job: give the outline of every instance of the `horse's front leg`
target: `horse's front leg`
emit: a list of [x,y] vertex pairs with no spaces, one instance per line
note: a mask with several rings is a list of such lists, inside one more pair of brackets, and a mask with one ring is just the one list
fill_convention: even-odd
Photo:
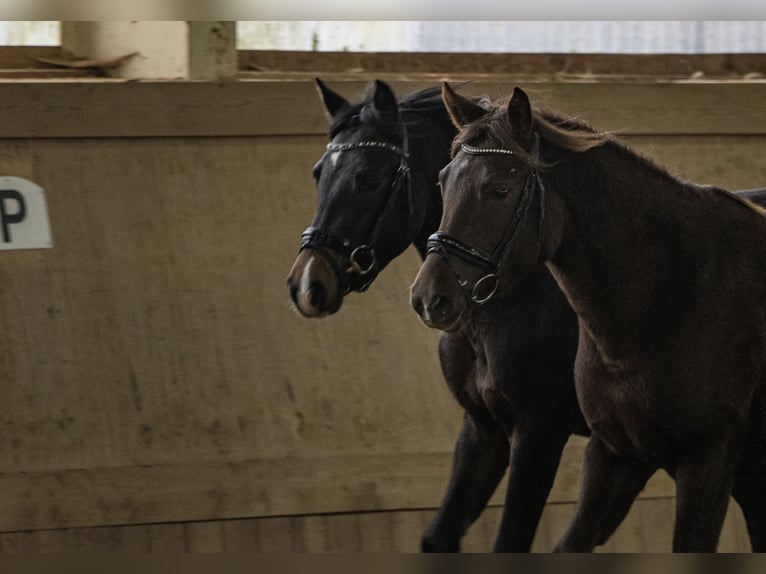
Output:
[[566,414],[557,413],[553,416],[540,411],[533,421],[519,420],[514,428],[511,440],[508,487],[502,520],[494,548],[495,552],[529,552],[533,541],[538,524],[559,465],[563,448],[570,434],[572,424]]
[[590,552],[597,546],[606,542],[626,516],[635,498],[655,471],[657,467],[620,454],[613,450],[597,436],[592,435],[587,447],[583,467],[583,483],[575,514],[566,531],[556,547],[556,552]]
[[733,471],[739,449],[729,435],[712,444],[708,442],[693,449],[682,457],[677,466],[675,476],[677,489],[676,510],[676,520],[674,532],[673,552],[715,552],[727,510],[733,482]]
[[455,449],[453,467],[446,495],[434,519],[422,540],[422,551],[427,552],[458,552],[460,548],[460,540],[467,529],[480,515],[504,474],[508,461],[508,443],[503,430],[487,417],[475,419],[466,412],[464,422]]
[[436,516],[422,539],[422,550],[426,552],[457,552],[460,548],[460,540],[469,526],[482,512],[502,477],[508,464],[508,443],[505,432],[484,407],[475,400],[476,357],[471,342],[460,334],[445,333],[441,338],[439,347],[442,370],[450,390],[465,409],[463,425],[455,447],[452,471],[447,492]]

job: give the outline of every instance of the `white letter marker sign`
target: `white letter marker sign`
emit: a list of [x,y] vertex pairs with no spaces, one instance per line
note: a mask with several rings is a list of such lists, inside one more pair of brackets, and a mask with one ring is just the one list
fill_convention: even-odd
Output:
[[0,250],[30,249],[47,248],[53,247],[45,197],[43,189],[32,182],[18,177],[9,176],[0,178]]

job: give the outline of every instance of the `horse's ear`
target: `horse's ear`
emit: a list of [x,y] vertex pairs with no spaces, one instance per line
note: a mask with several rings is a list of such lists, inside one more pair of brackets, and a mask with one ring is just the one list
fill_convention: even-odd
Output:
[[456,127],[461,128],[486,114],[486,110],[469,99],[456,93],[448,83],[444,82],[442,86],[442,98],[449,115]]
[[380,116],[389,119],[395,119],[398,115],[398,106],[396,98],[392,90],[388,84],[380,80],[374,80],[372,96],[371,100],[372,106],[376,113]]
[[331,118],[338,114],[341,110],[350,105],[348,101],[340,95],[329,89],[319,78],[315,78],[315,82],[318,94],[324,105],[329,118]]
[[508,105],[508,118],[515,137],[521,144],[525,146],[531,142],[533,125],[531,104],[527,95],[524,91],[517,87],[515,87],[510,101]]

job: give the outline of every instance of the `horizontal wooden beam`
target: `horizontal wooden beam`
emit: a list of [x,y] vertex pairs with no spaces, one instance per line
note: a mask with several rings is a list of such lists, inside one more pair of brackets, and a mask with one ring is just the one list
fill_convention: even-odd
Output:
[[548,76],[552,79],[563,77],[627,76],[691,78],[700,76],[712,78],[743,78],[747,76],[766,76],[766,54],[581,54],[559,53],[548,54],[528,53],[430,53],[418,52],[398,53],[376,52],[324,52],[257,50],[239,50],[238,54],[240,70],[264,74],[275,73],[308,72],[317,74],[356,73],[388,73],[392,70],[410,74],[495,74],[521,76]]
[[[275,74],[309,73],[314,75],[355,74],[387,74],[394,70],[400,74],[490,74],[520,77],[547,76],[549,80],[579,77],[586,80],[598,76],[605,77],[634,76],[643,78],[686,79],[703,77],[713,79],[740,79],[766,77],[766,54],[616,54],[460,53],[318,52],[271,50],[236,50],[239,70],[257,78]],[[50,67],[36,58],[58,59],[72,54],[58,46],[0,46],[0,68],[19,68]],[[65,22],[64,29],[70,30],[72,22]]]
[[[200,82],[45,81],[33,82],[0,81],[0,138],[64,137],[105,137],[317,135],[326,133],[327,122],[311,79],[304,78],[292,81],[272,80],[216,83]],[[591,83],[587,82],[559,83],[544,82],[523,84],[536,105],[585,119],[597,128],[625,134],[766,134],[766,81],[745,82]],[[460,89],[464,93],[497,97],[509,94],[517,83],[509,78],[476,78],[456,76],[420,76],[390,81],[396,92],[402,95],[449,79],[457,84],[471,80]],[[356,80],[329,81],[332,87],[353,100],[361,96],[367,82]]]

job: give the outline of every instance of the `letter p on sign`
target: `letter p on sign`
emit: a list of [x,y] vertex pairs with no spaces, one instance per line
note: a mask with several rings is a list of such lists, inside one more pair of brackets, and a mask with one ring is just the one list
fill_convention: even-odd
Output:
[[0,177],[0,250],[51,248],[52,244],[51,234],[45,197],[43,189],[32,182],[18,177]]

